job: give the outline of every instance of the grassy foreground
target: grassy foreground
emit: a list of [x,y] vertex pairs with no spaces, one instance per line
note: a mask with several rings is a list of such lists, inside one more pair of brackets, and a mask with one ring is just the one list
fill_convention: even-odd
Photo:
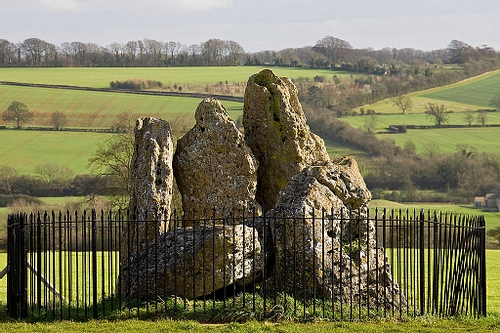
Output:
[[167,320],[149,321],[129,320],[113,322],[105,321],[92,321],[84,323],[71,322],[39,323],[32,324],[12,322],[0,324],[0,330],[7,332],[31,333],[44,332],[134,332],[143,331],[152,333],[157,332],[306,332],[314,333],[325,332],[449,332],[450,330],[462,332],[492,332],[500,330],[500,320],[490,317],[477,320],[463,320],[457,319],[453,320],[421,318],[406,322],[390,321],[380,321],[357,323],[342,322],[338,323],[301,323],[285,322],[281,323],[249,322],[243,324],[235,323],[210,325],[212,324],[202,324],[191,321],[177,321]]

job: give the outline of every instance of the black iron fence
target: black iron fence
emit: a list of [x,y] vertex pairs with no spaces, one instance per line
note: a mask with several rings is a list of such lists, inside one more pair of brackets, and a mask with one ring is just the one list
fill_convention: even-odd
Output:
[[221,218],[214,212],[178,216],[174,213],[169,221],[128,221],[128,213],[44,213],[10,215],[8,219],[8,275],[7,306],[10,316],[20,318],[39,316],[54,319],[103,318],[119,313],[138,317],[141,313],[166,314],[187,311],[215,316],[219,313],[247,314],[257,317],[287,316],[300,317],[322,317],[332,320],[348,320],[375,317],[402,317],[429,314],[441,316],[463,315],[486,316],[485,218],[426,212],[373,210],[368,212],[318,212],[300,217],[288,217],[271,211],[263,216],[238,216],[232,212]]

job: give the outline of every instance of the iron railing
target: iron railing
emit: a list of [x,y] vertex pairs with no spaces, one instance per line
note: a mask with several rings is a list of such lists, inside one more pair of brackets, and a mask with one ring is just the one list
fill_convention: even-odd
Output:
[[[341,223],[340,234],[332,236],[334,212],[322,212],[321,217],[284,218],[271,214],[259,216],[215,218],[215,212],[178,216],[175,212],[169,221],[128,221],[128,213],[101,212],[12,214],[8,218],[8,275],[7,306],[9,315],[16,318],[35,316],[57,319],[88,318],[104,318],[117,313],[139,316],[143,312],[157,314],[179,311],[214,313],[241,309],[245,311],[269,316],[280,311],[294,317],[322,317],[332,320],[348,320],[375,317],[403,317],[429,314],[441,316],[465,315],[486,316],[485,218],[419,211],[371,210],[366,214],[350,212]],[[345,232],[355,219],[359,225],[360,215],[366,220],[365,226],[371,226],[371,232]],[[146,231],[153,230],[154,239],[138,244],[139,234],[131,231],[140,224]],[[313,223],[318,226],[311,235],[300,234],[305,225]],[[278,225],[285,229],[286,241],[278,242]],[[306,253],[308,246],[316,249],[310,258]],[[331,243],[327,237],[337,237],[341,242]],[[315,240],[307,244],[309,235]]]

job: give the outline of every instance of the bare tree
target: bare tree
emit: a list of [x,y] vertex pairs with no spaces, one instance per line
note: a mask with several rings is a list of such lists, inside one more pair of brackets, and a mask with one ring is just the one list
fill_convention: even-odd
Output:
[[464,119],[468,125],[470,127],[471,127],[474,120],[474,112],[471,110],[467,110],[464,115]]
[[0,165],[0,183],[2,183],[6,184],[7,189],[7,193],[11,193],[12,191],[11,184],[12,180],[16,175],[17,177],[17,172],[13,167],[6,165]]
[[74,173],[71,169],[64,165],[55,163],[47,163],[43,164],[35,165],[35,173],[40,180],[54,188],[70,181],[74,177]]
[[347,41],[337,38],[330,36],[326,36],[317,42],[313,49],[315,51],[323,54],[330,60],[331,64],[341,64],[346,61],[352,49],[352,47]]
[[240,59],[243,54],[244,54],[244,50],[242,46],[238,43],[233,41],[227,41],[226,44],[228,52],[228,56],[230,60],[230,65],[240,65]]
[[473,47],[461,41],[454,40],[448,45],[448,50],[451,57],[450,62],[455,63],[462,64],[475,57],[477,52]]
[[55,130],[59,130],[64,126],[67,124],[67,118],[65,114],[61,112],[55,112],[51,114],[51,120]]
[[484,127],[486,125],[488,118],[488,116],[486,112],[484,111],[480,111],[477,117],[477,121]]
[[391,99],[392,103],[401,109],[403,114],[405,114],[408,109],[408,111],[411,110],[413,107],[413,102],[410,97],[409,97],[405,95],[401,95]]
[[136,57],[138,48],[138,44],[137,41],[129,41],[124,45],[124,49],[126,57],[126,62],[132,65],[135,65]]
[[441,127],[441,125],[447,122],[448,122],[449,116],[447,112],[447,107],[444,105],[439,105],[436,103],[430,102],[423,108],[425,108],[425,112],[428,116],[428,117],[433,119],[437,127]]
[[5,67],[12,65],[13,60],[15,59],[14,56],[15,52],[14,51],[14,45],[7,40],[4,39],[0,39],[0,66]]

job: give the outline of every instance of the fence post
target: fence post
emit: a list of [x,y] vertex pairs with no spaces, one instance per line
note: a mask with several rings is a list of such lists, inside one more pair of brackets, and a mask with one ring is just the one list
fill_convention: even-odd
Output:
[[422,209],[420,213],[419,240],[420,241],[419,248],[420,253],[419,258],[419,276],[420,278],[419,283],[419,287],[420,295],[419,293],[420,303],[420,315],[425,315],[425,246],[424,242],[425,234],[424,230],[425,224],[425,213]]
[[481,283],[480,290],[480,305],[479,314],[486,317],[486,300],[487,296],[486,291],[487,293],[486,286],[486,234],[485,221],[484,216],[479,216],[480,235],[480,283]]
[[26,215],[22,214],[8,215],[8,263],[9,269],[8,274],[7,301],[8,313],[10,317],[17,318],[26,318],[28,306],[27,297],[27,262],[25,226]]
[[96,319],[98,318],[98,310],[97,303],[98,297],[97,279],[98,281],[97,274],[97,236],[96,215],[96,211],[92,209],[91,218],[91,241],[92,263],[92,291],[93,313],[93,318]]

